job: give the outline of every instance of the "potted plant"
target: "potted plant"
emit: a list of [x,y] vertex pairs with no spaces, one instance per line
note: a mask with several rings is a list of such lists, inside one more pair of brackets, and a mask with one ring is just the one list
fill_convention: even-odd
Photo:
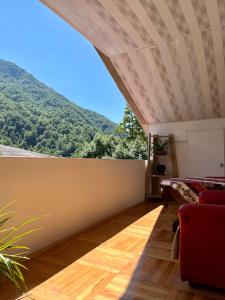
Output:
[[31,218],[15,226],[6,227],[7,222],[13,217],[14,213],[12,210],[8,211],[6,210],[11,204],[15,202],[14,200],[0,209],[0,278],[2,282],[4,279],[10,280],[14,285],[16,289],[21,290],[26,290],[26,286],[23,274],[23,270],[27,269],[21,262],[21,261],[30,259],[26,255],[30,248],[22,245],[18,243],[23,237],[28,235],[39,229],[31,229],[23,232],[23,228],[27,225],[40,218],[41,217],[37,217]]
[[164,140],[162,139],[158,139],[154,142],[153,149],[154,154],[159,155],[166,155],[167,153],[169,142],[169,140],[168,139]]

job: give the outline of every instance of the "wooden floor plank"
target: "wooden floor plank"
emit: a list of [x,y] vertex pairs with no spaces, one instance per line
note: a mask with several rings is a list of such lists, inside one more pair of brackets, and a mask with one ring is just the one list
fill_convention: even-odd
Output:
[[[26,276],[29,292],[21,299],[50,300],[70,300],[74,299],[105,300],[119,299],[126,300],[171,299],[183,300],[187,299],[196,300],[225,299],[225,293],[215,289],[203,288],[193,289],[185,282],[180,282],[179,263],[170,259],[174,234],[171,229],[171,225],[177,217],[177,205],[171,202],[168,209],[163,208],[162,204],[146,202],[129,209],[117,216],[76,236],[69,238],[33,258],[29,264],[30,272]],[[0,300],[12,300],[19,296],[9,283],[0,286]]]

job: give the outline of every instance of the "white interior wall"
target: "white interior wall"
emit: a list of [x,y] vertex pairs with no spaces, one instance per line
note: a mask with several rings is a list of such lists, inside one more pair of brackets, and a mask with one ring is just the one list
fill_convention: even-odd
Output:
[[[225,118],[219,118],[217,119],[201,120],[195,121],[167,123],[161,124],[154,124],[149,126],[149,132],[152,134],[156,134],[163,135],[172,134],[174,135],[176,150],[177,159],[179,176],[182,177],[191,177],[195,175],[191,173],[189,166],[189,154],[194,155],[194,153],[189,153],[188,142],[188,131],[209,131],[219,129],[225,129]],[[213,161],[207,161],[208,169],[208,174],[211,174],[212,165]],[[220,144],[219,140],[217,144]]]

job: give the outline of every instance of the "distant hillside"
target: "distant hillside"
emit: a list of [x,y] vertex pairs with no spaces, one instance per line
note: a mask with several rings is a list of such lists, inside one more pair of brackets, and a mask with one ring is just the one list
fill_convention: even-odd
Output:
[[13,63],[0,60],[0,144],[2,144],[37,151],[43,153],[64,156],[71,156],[75,151],[81,147],[82,143],[92,141],[96,132],[105,133],[112,133],[117,125],[105,117],[95,112],[81,108],[41,82],[36,79],[30,74]]

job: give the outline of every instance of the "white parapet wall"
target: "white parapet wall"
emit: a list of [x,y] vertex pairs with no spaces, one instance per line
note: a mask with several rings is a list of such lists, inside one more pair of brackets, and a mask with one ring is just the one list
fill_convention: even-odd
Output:
[[82,159],[42,158],[0,158],[0,201],[1,205],[15,199],[19,200],[12,206],[17,213],[13,220],[13,224],[17,224],[25,219],[38,215],[50,214],[50,216],[44,218],[32,225],[35,228],[40,227],[44,228],[39,232],[35,233],[24,240],[24,243],[28,244],[32,247],[32,251],[36,251],[85,228],[99,221],[117,213],[144,200],[145,188],[145,174],[146,162],[139,160],[116,160]]

